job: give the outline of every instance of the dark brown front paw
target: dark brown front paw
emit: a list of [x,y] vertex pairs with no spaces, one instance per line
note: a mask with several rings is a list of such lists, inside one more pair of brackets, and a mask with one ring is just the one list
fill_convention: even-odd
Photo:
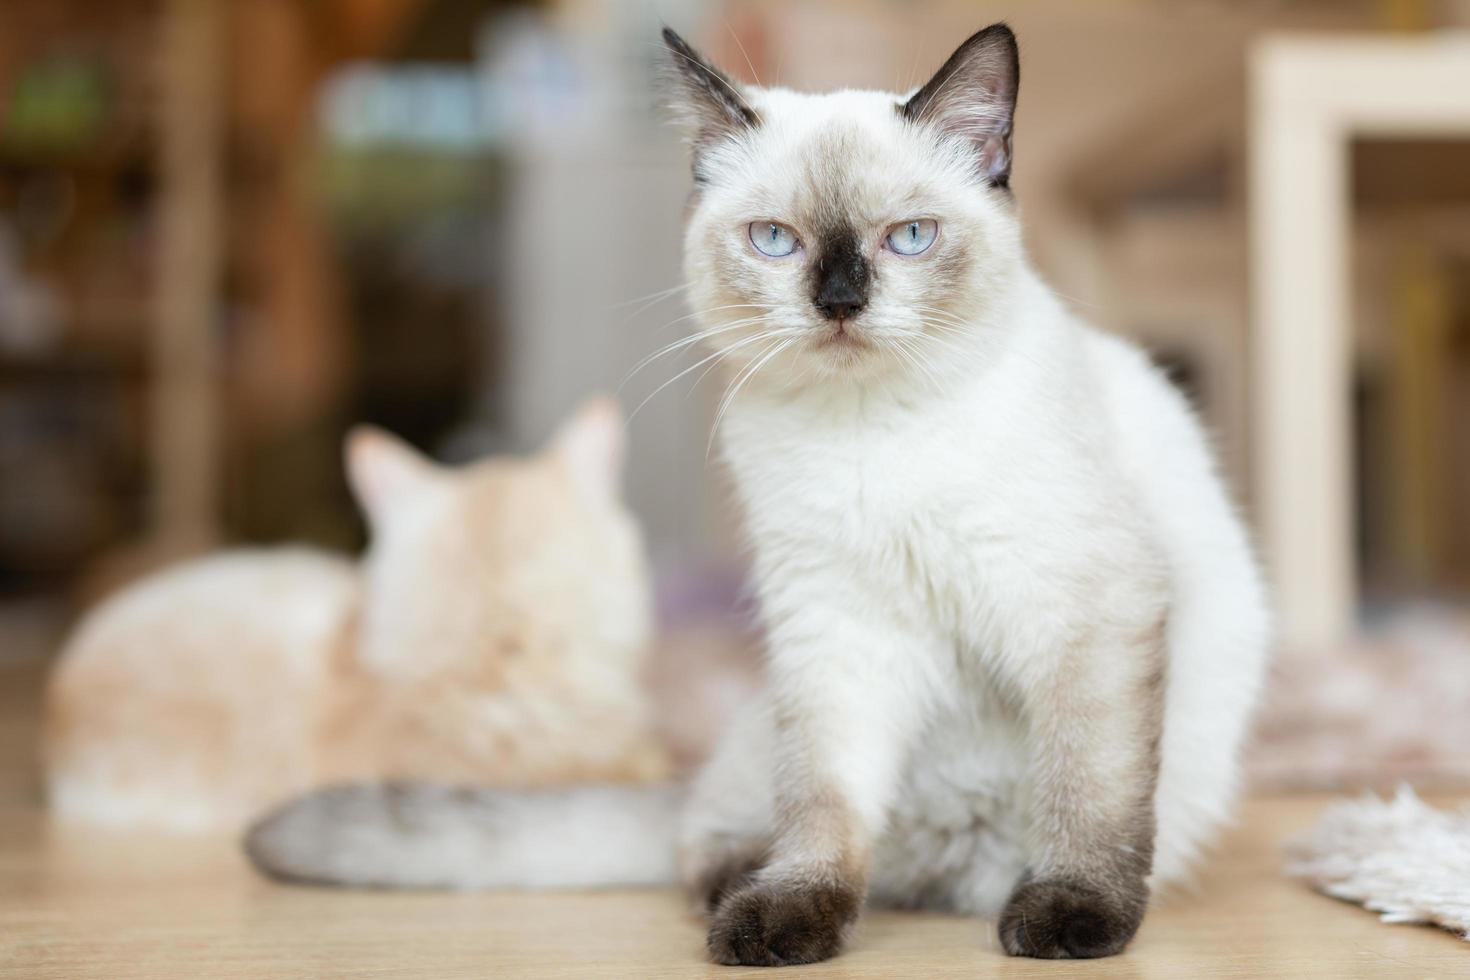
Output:
[[697,905],[702,914],[713,916],[725,898],[751,884],[755,875],[766,862],[765,850],[752,849],[745,851],[737,851],[705,868],[692,882],[691,891]]
[[1147,903],[1147,887],[1141,880],[1102,887],[1067,878],[1044,878],[1022,882],[1012,894],[999,920],[999,936],[1003,947],[1009,955],[1042,958],[1094,958],[1114,955],[1122,951],[1138,929]]
[[807,964],[827,959],[838,953],[862,906],[861,891],[847,884],[783,886],[756,883],[727,895],[714,915],[707,943],[712,960],[725,965],[776,966]]

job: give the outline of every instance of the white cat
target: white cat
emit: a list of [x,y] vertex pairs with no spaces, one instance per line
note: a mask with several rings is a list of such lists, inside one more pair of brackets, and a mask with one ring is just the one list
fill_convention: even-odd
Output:
[[[693,129],[695,194],[686,239],[688,285],[707,340],[734,368],[718,434],[747,519],[769,649],[769,690],[729,734],[688,795],[677,830],[678,873],[712,913],[708,950],[722,964],[778,965],[816,961],[838,952],[868,895],[887,903],[997,915],[1005,951],[1036,957],[1092,957],[1120,952],[1137,930],[1153,884],[1178,878],[1232,808],[1238,754],[1264,670],[1269,633],[1262,581],[1191,410],[1138,349],[1078,322],[1028,266],[1009,180],[1019,57],[1011,30],[997,24],[967,39],[930,82],[908,97],[852,90],[817,96],[737,86],[671,32],[665,33]],[[588,789],[547,796],[356,788],[310,798],[261,825],[250,840],[256,862],[282,876],[376,884],[527,885],[654,882],[673,873],[666,849],[674,795]]]

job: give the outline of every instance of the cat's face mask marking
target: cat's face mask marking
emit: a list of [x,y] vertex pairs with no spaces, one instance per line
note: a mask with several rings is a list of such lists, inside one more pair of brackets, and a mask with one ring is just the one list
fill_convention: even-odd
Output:
[[1018,80],[1016,49],[1011,31],[998,24],[967,40],[928,83],[907,97],[877,92],[844,91],[818,96],[738,85],[671,32],[664,32],[678,84],[676,104],[690,126],[696,191],[686,239],[686,268],[692,301],[712,344],[739,369],[787,384],[833,378],[853,379],[907,372],[920,379],[933,373],[975,327],[988,292],[1007,282],[1020,260],[1020,237],[1009,192],[1012,123]]

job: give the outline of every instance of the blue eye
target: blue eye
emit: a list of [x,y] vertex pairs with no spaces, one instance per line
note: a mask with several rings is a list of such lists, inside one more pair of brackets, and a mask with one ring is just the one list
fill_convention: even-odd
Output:
[[777,258],[791,255],[799,245],[796,235],[789,227],[772,222],[752,222],[748,229],[750,240],[755,248],[764,255]]
[[893,226],[886,239],[889,248],[899,254],[908,256],[918,255],[928,249],[936,239],[938,229],[937,222],[931,219],[916,219]]

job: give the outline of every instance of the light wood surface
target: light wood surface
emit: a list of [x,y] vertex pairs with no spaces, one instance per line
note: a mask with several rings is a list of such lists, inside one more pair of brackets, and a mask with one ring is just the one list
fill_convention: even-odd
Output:
[[[0,808],[0,977],[43,979],[165,980],[169,978],[504,977],[732,977],[745,973],[704,963],[702,927],[673,891],[513,894],[368,893],[279,886],[253,876],[229,840],[190,841],[58,831],[31,805]],[[1108,961],[1057,963],[1005,959],[998,951],[988,923],[926,914],[875,913],[867,917],[849,951],[837,960],[797,972],[812,977],[1324,977],[1470,977],[1470,944],[1429,928],[1384,925],[1363,910],[1316,895],[1279,874],[1278,841],[1311,820],[1322,799],[1256,799],[1246,807],[1244,823],[1202,875],[1197,894],[1176,896],[1153,911],[1127,954]]]
[[[577,978],[772,977],[770,971],[742,971],[708,965],[703,958],[703,927],[673,890],[593,893],[485,894],[373,893],[287,887],[266,882],[249,871],[232,840],[186,840],[50,827],[37,798],[33,754],[40,670],[0,671],[0,978],[22,980],[161,980],[207,978]],[[1281,875],[1280,842],[1312,822],[1327,797],[1253,798],[1191,892],[1175,895],[1152,910],[1137,940],[1124,956],[1100,962],[1013,961],[999,954],[989,923],[953,917],[879,912],[867,915],[849,951],[833,962],[790,971],[799,977],[1002,977],[1243,978],[1470,977],[1470,943],[1429,928],[1385,925],[1358,908],[1323,897]]]

